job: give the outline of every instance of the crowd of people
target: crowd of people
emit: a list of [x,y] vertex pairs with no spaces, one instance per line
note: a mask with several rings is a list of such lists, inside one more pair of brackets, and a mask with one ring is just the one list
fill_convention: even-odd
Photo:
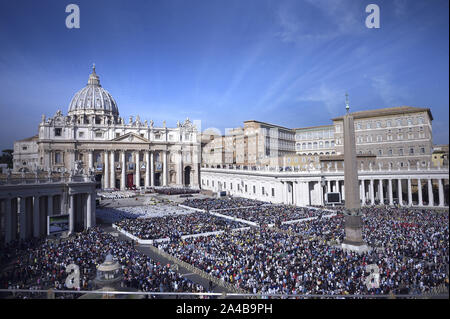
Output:
[[211,232],[222,231],[226,231],[237,228],[241,228],[247,226],[237,222],[206,213],[200,212],[192,212],[184,215],[176,214],[171,214],[161,217],[130,219],[126,219],[116,222],[115,225],[140,239],[157,239],[168,238],[171,240],[178,240],[181,236]]
[[158,217],[162,217],[168,215],[181,215],[188,214],[192,213],[192,211],[172,205],[164,204],[159,204],[157,205],[151,204],[141,206],[121,207],[112,207],[96,208],[96,216],[106,223],[114,223],[124,219],[149,218]]
[[[444,284],[448,286],[449,277],[448,273],[449,255],[448,213],[402,209],[386,209],[368,208],[363,210],[364,230],[364,240],[375,249],[361,254],[342,250],[339,245],[330,245],[329,240],[344,239],[344,218],[340,216],[329,218],[322,218],[291,225],[284,225],[293,232],[280,232],[275,229],[267,229],[263,228],[204,237],[186,239],[179,242],[161,243],[155,245],[178,258],[195,266],[210,274],[255,293],[330,294],[384,294],[404,292],[411,293],[427,293],[434,287]],[[366,266],[374,264],[379,268],[380,282],[378,287],[367,287],[366,280],[369,275],[366,271]]]
[[101,192],[97,192],[97,194],[100,198],[105,199],[116,199],[131,198],[136,196],[136,192],[132,191],[112,191],[108,192],[105,191]]
[[259,206],[247,208],[224,210],[220,211],[220,214],[238,218],[257,223],[260,225],[274,224],[279,225],[283,222],[293,220],[297,220],[331,214],[318,209],[314,209],[283,205],[265,205],[263,206]]
[[187,199],[182,203],[183,205],[207,211],[213,211],[229,209],[233,209],[245,207],[249,207],[266,205],[270,205],[270,203],[249,199],[237,197],[227,197],[225,198],[205,198],[201,199],[195,198],[191,199]]
[[[122,286],[146,292],[206,292],[203,287],[179,275],[167,265],[156,262],[136,249],[133,242],[120,240],[95,227],[66,239],[54,240],[45,240],[34,244],[34,247],[24,249],[19,252],[8,267],[0,273],[0,287],[4,289],[26,289],[32,290],[50,289],[67,290],[65,282],[67,277],[66,266],[73,263],[80,267],[80,290],[90,290],[94,288],[93,280],[96,274],[96,266],[102,263],[109,252],[121,265],[123,274]],[[27,298],[32,297],[44,297],[38,294],[20,294],[15,296]],[[77,298],[78,294],[57,294],[62,297]]]
[[189,188],[185,187],[155,187],[154,186],[153,191],[159,194],[168,195],[174,195],[195,194],[200,192],[200,189]]

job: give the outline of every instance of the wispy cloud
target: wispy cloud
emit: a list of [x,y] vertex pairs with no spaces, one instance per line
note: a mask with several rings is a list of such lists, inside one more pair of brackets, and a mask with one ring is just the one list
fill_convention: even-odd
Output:
[[384,75],[380,75],[374,76],[370,78],[372,86],[386,105],[396,106],[404,104],[404,101],[408,99],[410,95],[408,91],[404,88],[398,85],[394,84],[394,82],[389,74]]
[[339,107],[340,109],[344,105],[345,97],[344,99],[345,91],[339,88],[327,86],[326,84],[323,84],[318,87],[311,89],[298,97],[296,101],[307,102],[318,102],[323,104],[330,115],[334,115]]
[[337,37],[348,34],[358,34],[362,29],[363,22],[359,16],[358,5],[355,1],[341,0],[304,0],[300,1],[290,2],[280,7],[276,13],[276,18],[279,24],[280,30],[276,35],[284,42],[290,42],[302,44],[306,41],[319,41],[330,40]]

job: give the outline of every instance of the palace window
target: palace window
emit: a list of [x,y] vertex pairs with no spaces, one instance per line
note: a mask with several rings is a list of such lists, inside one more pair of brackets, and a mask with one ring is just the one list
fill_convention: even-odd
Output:
[[95,135],[98,139],[99,138],[103,137],[103,132],[96,132]]
[[62,157],[60,152],[56,152],[55,155],[55,164],[59,164],[62,163]]
[[55,128],[54,131],[55,136],[61,136],[62,132],[62,129],[60,128]]
[[272,197],[276,196],[275,195],[275,190],[276,189],[272,188]]

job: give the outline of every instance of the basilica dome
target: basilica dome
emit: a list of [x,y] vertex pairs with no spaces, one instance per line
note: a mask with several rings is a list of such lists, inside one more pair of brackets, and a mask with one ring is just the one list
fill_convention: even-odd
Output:
[[114,99],[109,92],[104,89],[100,84],[99,76],[95,73],[95,64],[93,70],[89,77],[88,84],[76,93],[72,99],[69,106],[69,115],[74,115],[90,113],[97,114],[101,114],[117,116],[119,114],[117,105]]

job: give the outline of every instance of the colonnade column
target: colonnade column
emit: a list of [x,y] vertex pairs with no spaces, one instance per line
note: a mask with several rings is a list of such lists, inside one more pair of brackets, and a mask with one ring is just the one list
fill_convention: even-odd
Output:
[[412,206],[412,193],[411,180],[409,177],[407,181],[408,189],[408,205],[411,206]]
[[47,202],[47,214],[48,216],[52,216],[54,215],[53,200],[53,195],[48,195]]
[[104,154],[104,175],[104,179],[103,188],[105,189],[109,187],[109,163],[108,159],[109,159],[108,153],[109,155],[108,151],[105,151]]
[[135,182],[136,187],[139,188],[140,186],[140,162],[139,151],[135,153],[135,166],[136,164],[135,170],[136,168],[135,175],[136,175],[135,178],[136,179]]
[[444,206],[444,192],[442,180],[441,178],[438,179],[439,193],[439,206],[442,207]]
[[372,178],[370,181],[370,197],[371,205],[374,205],[375,203],[374,185],[374,181]]
[[422,189],[421,179],[419,177],[417,181],[418,183],[418,206],[423,206]]
[[365,191],[365,180],[361,180],[361,185],[360,189],[361,193],[362,206],[364,206],[366,204]]
[[123,151],[120,153],[121,159],[121,184],[120,186],[121,190],[125,190],[126,186],[126,166],[125,155],[125,151]]
[[27,221],[26,214],[26,198],[24,197],[19,197],[18,200],[19,221],[20,227],[19,232],[20,230],[20,235],[19,235],[21,240],[25,240],[26,238]]
[[389,205],[392,206],[394,205],[393,200],[393,192],[392,179],[388,179],[388,185],[389,201]]
[[110,188],[114,189],[116,187],[115,182],[115,153],[116,152],[112,151],[110,153]]
[[434,206],[434,201],[432,187],[432,180],[430,179],[428,179],[428,200],[429,198],[428,205],[430,206]]
[[5,209],[6,213],[5,218],[5,242],[8,243],[12,241],[13,240],[12,236],[13,232],[13,221],[12,214],[13,214],[12,210],[11,199],[9,197],[5,199]]
[[38,196],[34,196],[33,201],[33,237],[38,238],[40,237],[40,209],[39,205],[40,197]]
[[145,165],[146,169],[145,174],[145,186],[146,188],[150,186],[150,161],[149,157],[150,157],[149,151],[146,151],[145,154]]
[[401,181],[403,180],[399,179],[398,180],[398,197],[399,205],[402,206],[403,206],[402,189],[402,185]]
[[384,196],[383,183],[383,179],[379,179],[379,188],[378,186],[379,192],[379,196],[380,204],[383,205],[384,205]]
[[154,175],[154,154],[152,151],[150,154],[150,178],[151,186],[153,187],[155,186]]

